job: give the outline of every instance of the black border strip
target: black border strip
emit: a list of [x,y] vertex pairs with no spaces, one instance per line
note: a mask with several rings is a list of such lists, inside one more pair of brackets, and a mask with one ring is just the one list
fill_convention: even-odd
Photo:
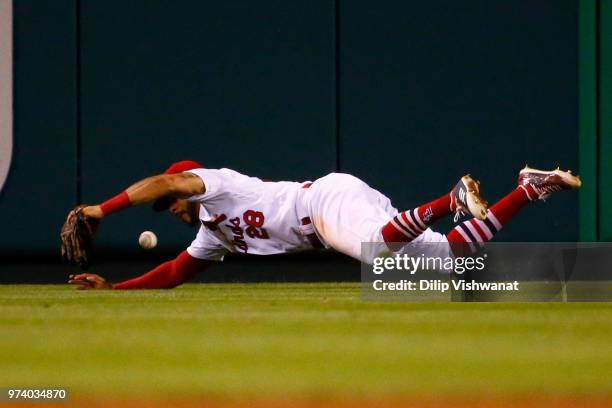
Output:
[[75,148],[76,152],[75,168],[76,172],[76,184],[75,188],[76,194],[76,204],[82,203],[82,170],[81,153],[82,149],[81,140],[81,73],[81,47],[80,0],[75,0],[75,45],[76,49],[75,56],[75,94],[76,138]]
[[600,220],[600,200],[601,196],[600,175],[601,168],[600,163],[601,156],[600,152],[601,128],[601,0],[595,0],[595,87],[596,99],[595,104],[596,160],[595,180],[596,186],[595,213],[595,237],[597,241],[601,241]]
[[340,4],[340,0],[335,0],[334,6],[335,20],[335,101],[335,151],[336,171],[340,172],[342,167],[341,164],[341,145],[340,141],[341,133],[341,44],[341,27]]

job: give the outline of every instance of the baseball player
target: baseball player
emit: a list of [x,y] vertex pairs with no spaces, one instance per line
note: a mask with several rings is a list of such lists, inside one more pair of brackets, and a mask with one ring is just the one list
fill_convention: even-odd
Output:
[[[199,228],[197,235],[189,247],[173,259],[140,276],[123,282],[112,284],[99,275],[88,273],[70,275],[69,282],[81,289],[124,289],[171,288],[180,285],[215,262],[222,261],[228,252],[264,255],[299,251],[317,248],[331,248],[364,262],[372,262],[373,257],[392,250],[405,250],[415,243],[434,242],[441,245],[431,246],[445,252],[437,256],[462,255],[453,253],[455,247],[447,243],[461,243],[460,247],[475,251],[478,245],[489,240],[522,208],[531,201],[542,200],[557,191],[580,188],[581,181],[569,171],[542,171],[526,167],[519,172],[518,186],[490,208],[480,195],[479,183],[467,175],[462,177],[451,191],[432,201],[410,210],[399,212],[387,197],[350,174],[332,173],[312,182],[271,182],[245,175],[230,169],[208,169],[193,161],[182,161],[173,164],[162,174],[141,180],[114,197],[98,205],[79,206],[69,214],[69,220],[78,215],[79,219],[94,223],[114,213],[136,205],[152,203],[155,211],[167,210],[183,222]],[[457,218],[462,214],[474,217],[459,224],[445,235],[428,228],[441,218],[453,214]],[[75,248],[74,239],[63,233],[63,250],[69,259],[78,261],[80,248]],[[362,251],[363,242],[380,243],[368,251]]]

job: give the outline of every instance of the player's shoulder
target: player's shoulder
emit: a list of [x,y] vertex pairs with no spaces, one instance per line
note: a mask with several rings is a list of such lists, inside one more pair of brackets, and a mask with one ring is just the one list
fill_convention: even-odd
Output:
[[260,179],[245,175],[235,170],[227,168],[212,169],[208,168],[190,170],[195,174],[201,178],[205,186],[206,192],[204,195],[196,197],[199,199],[210,199],[218,195],[225,195],[230,192],[247,190],[255,188],[256,184],[261,183]]
[[236,170],[224,167],[220,168],[209,168],[201,167],[203,168],[198,168],[190,170],[189,171],[193,172],[197,172],[215,174],[219,174],[231,176],[243,175],[243,174]]
[[188,171],[199,176],[203,178],[208,178],[212,177],[217,178],[230,179],[245,176],[240,173],[234,170],[227,168],[199,168],[197,169],[193,169]]

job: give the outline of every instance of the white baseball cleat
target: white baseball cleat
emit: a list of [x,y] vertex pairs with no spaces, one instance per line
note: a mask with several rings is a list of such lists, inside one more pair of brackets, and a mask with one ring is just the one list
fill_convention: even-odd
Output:
[[544,200],[554,192],[566,190],[576,189],[580,188],[582,183],[579,177],[572,174],[571,170],[563,171],[558,168],[552,171],[544,171],[531,168],[526,165],[519,173],[518,184],[520,187],[531,186],[537,195],[536,199]]

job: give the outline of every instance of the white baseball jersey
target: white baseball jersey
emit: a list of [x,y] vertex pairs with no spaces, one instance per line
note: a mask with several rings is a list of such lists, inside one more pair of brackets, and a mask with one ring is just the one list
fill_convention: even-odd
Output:
[[267,182],[257,178],[244,175],[230,169],[196,169],[188,171],[202,178],[206,190],[204,194],[193,196],[187,200],[197,202],[201,205],[199,217],[202,224],[196,238],[187,250],[191,256],[202,259],[221,260],[227,252],[236,252],[263,255],[289,252],[313,248],[309,241],[302,233],[300,228],[301,220],[307,213],[299,214],[296,206],[306,183],[290,182]]
[[[263,255],[290,252],[314,248],[305,234],[315,233],[323,244],[364,262],[371,263],[373,257],[386,250],[380,230],[390,219],[399,213],[388,198],[359,179],[348,174],[332,173],[312,182],[266,182],[257,178],[246,176],[230,169],[195,169],[188,171],[202,178],[206,190],[204,194],[193,196],[188,200],[200,203],[200,219],[202,224],[196,238],[187,250],[191,256],[202,259],[221,260],[228,251]],[[445,236],[428,229],[412,242],[447,242]],[[370,246],[369,253],[362,253],[363,242],[378,242],[380,246]],[[434,250],[450,254],[450,247],[437,245]],[[301,225],[301,220],[308,216],[313,223],[307,226]],[[403,250],[410,252],[410,243]]]

